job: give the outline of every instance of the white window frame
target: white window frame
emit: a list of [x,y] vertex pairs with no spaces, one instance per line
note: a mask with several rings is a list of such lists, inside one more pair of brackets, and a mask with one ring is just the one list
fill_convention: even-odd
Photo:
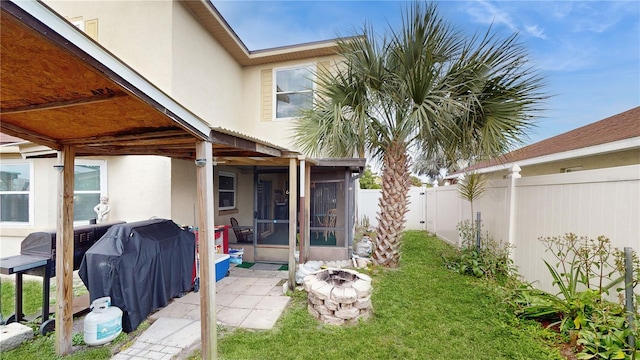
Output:
[[[76,191],[74,188],[74,196],[77,194],[88,194],[99,193],[101,198],[102,196],[108,197],[107,186],[107,160],[94,160],[76,159],[74,166],[74,179],[75,177],[75,166],[98,166],[100,169],[100,187],[99,191],[90,191],[86,190]],[[74,225],[80,225],[89,224],[89,219],[84,220],[80,220],[74,221]]]
[[580,171],[584,170],[583,166],[573,166],[575,167],[562,168],[561,171],[563,173],[568,173],[573,172]]
[[315,98],[316,88],[314,69],[317,67],[317,63],[305,63],[307,64],[302,64],[284,67],[273,68],[272,77],[272,119],[275,121],[283,121],[295,119],[299,117],[277,117],[277,73],[281,71],[286,71],[300,69],[306,69],[311,79],[312,85],[312,89],[310,90],[294,92],[288,92],[291,93],[301,93],[312,92],[312,98]]
[[5,194],[26,194],[29,196],[28,207],[28,221],[24,222],[10,221],[0,222],[3,226],[18,227],[29,227],[33,226],[34,222],[34,217],[35,213],[34,208],[34,191],[35,183],[34,168],[34,164],[32,160],[15,160],[7,159],[2,161],[2,165],[12,165],[29,164],[29,191],[0,191],[0,193]]
[[[218,196],[220,196],[220,193],[233,193],[233,204],[230,206],[220,206],[218,201],[218,206],[219,206],[218,210],[228,210],[235,209],[237,204],[237,176],[235,173],[220,171],[218,173]],[[233,190],[220,189],[220,177],[222,176],[228,177],[233,179]]]
[[74,18],[69,19],[69,20],[71,23],[83,32],[85,32],[85,23],[83,19],[83,17],[76,17]]

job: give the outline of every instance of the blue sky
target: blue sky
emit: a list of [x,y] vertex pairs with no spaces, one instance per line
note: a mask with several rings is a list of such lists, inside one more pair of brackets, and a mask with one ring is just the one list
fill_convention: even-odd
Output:
[[[536,123],[538,127],[532,131],[528,143],[539,141],[616,114],[640,105],[640,1],[455,1],[439,1],[439,12],[455,26],[470,35],[476,32],[484,32],[492,24],[495,31],[504,35],[519,32],[521,41],[529,51],[533,64],[547,80],[546,92],[553,97],[545,102],[546,109]],[[227,21],[249,50],[255,50],[329,39],[357,34],[365,23],[372,25],[376,33],[383,34],[391,27],[399,29],[405,2],[401,1],[211,1]]]

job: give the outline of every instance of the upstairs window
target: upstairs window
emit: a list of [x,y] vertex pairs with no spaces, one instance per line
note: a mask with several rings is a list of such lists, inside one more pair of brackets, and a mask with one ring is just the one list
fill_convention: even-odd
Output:
[[94,40],[98,42],[98,19],[85,20],[81,17],[70,18],[69,20],[72,24],[85,33]]
[[302,67],[281,69],[274,69],[275,77],[275,119],[283,119],[296,117],[300,116],[300,110],[311,109],[313,98],[313,84],[312,73],[309,66]]
[[220,172],[218,177],[219,181],[219,186],[218,193],[219,205],[218,203],[219,210],[228,210],[236,208],[236,175],[232,173]]
[[32,212],[32,190],[31,181],[32,167],[30,162],[13,162],[5,160],[0,163],[0,221],[4,223],[29,224]]

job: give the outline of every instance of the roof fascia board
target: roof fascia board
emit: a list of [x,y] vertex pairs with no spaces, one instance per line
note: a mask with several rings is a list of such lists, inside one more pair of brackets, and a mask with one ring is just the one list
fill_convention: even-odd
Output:
[[[247,57],[249,56],[249,51],[245,44],[241,41],[239,37],[227,22],[209,0],[201,0],[201,2],[210,12],[215,19],[224,29],[227,33],[233,40],[236,45],[240,48]],[[188,1],[180,0],[184,3]]]
[[330,48],[336,46],[336,40],[322,40],[324,41],[319,41],[299,44],[279,47],[263,49],[249,52],[247,56],[251,59],[266,57],[299,52],[303,52],[313,50],[324,48]]
[[[629,150],[640,147],[640,137],[626,139],[617,141],[574,150],[567,151],[538,157],[520,160],[474,170],[474,172],[481,173],[489,173],[509,169],[515,164],[521,167],[541,164],[551,162],[602,154],[620,151]],[[445,177],[445,179],[457,178],[463,173],[458,173]]]
[[[338,39],[326,40],[286,46],[250,51],[216,8],[209,0],[189,1],[191,0],[173,0],[180,2],[186,9],[192,13],[198,22],[215,38],[240,65],[247,66],[278,62],[283,60],[274,60],[269,58],[285,55],[293,56],[295,58],[287,60],[304,59],[311,57],[310,53],[322,49],[328,49],[337,48]],[[225,39],[219,39],[220,35],[215,35],[211,28],[211,21],[215,22],[215,26],[219,26],[223,31]],[[233,45],[224,45],[225,41],[230,39]],[[327,56],[334,55],[334,52],[328,52],[321,56]],[[344,39],[356,38],[354,37],[345,37]]]
[[70,43],[94,59],[126,82],[119,84],[129,91],[137,95],[140,91],[165,109],[163,110],[167,116],[173,114],[179,119],[174,119],[192,129],[193,134],[205,140],[209,140],[209,125],[187,110],[166,94],[157,88],[140,75],[103,48],[96,44],[77,29],[39,1],[12,1],[12,3],[64,38]]

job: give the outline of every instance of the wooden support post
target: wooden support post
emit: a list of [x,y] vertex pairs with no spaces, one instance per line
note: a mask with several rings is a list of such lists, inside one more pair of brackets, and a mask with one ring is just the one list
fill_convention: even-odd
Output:
[[215,262],[215,237],[213,226],[214,222],[213,159],[211,142],[198,141],[196,145],[196,163],[202,163],[198,160],[205,160],[205,164],[197,167],[198,230],[199,234],[200,280],[201,328],[201,359],[217,359],[217,333],[216,310],[216,285]]
[[55,167],[58,171],[58,187],[56,237],[56,274],[55,339],[55,349],[58,356],[70,354],[72,347],[72,337],[73,315],[72,305],[73,297],[73,271],[74,237],[73,223],[74,215],[74,148],[68,145],[64,145],[62,150],[59,154],[59,164]]
[[302,158],[301,160],[299,157],[300,163],[300,179],[299,183],[300,189],[300,194],[298,203],[299,212],[298,210],[299,227],[297,236],[296,241],[298,248],[299,263],[304,263],[303,260],[306,246],[305,243],[306,239],[305,234],[308,224],[305,220],[306,202],[305,198],[306,196],[306,181],[307,183],[306,174],[307,176],[305,167],[306,161]]
[[289,167],[289,244],[289,256],[288,263],[289,271],[288,278],[290,291],[295,289],[295,273],[296,269],[295,258],[296,230],[297,196],[297,169],[296,164],[297,160],[291,157]]
[[304,249],[305,251],[304,256],[301,251],[301,255],[301,263],[305,262],[309,259],[310,253],[310,237],[311,239],[310,230],[311,223],[310,214],[310,209],[311,189],[311,165],[308,161],[305,166],[306,178],[305,176],[306,181],[304,186],[306,190],[306,195],[304,205],[305,212],[304,217],[302,221],[307,225],[304,232],[305,247]]

